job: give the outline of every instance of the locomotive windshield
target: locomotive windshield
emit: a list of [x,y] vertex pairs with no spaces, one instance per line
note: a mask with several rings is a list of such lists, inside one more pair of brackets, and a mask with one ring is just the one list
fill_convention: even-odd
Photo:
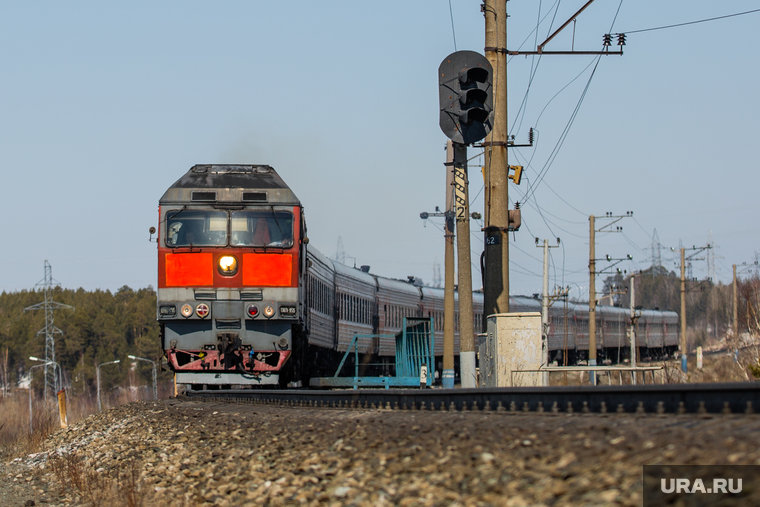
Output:
[[268,210],[245,210],[231,212],[231,246],[260,246],[291,247],[293,243],[293,216],[291,212]]
[[173,247],[184,246],[223,246],[227,244],[227,215],[226,211],[206,210],[178,210],[180,211],[167,213],[167,231],[166,244]]
[[170,247],[214,246],[271,247],[288,248],[293,245],[293,216],[291,212],[270,209],[231,211],[211,210],[184,210],[168,211],[166,218],[166,245]]

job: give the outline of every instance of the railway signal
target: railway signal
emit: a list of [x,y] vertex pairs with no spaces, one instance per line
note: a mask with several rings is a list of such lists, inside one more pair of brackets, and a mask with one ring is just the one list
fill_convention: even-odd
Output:
[[454,142],[467,145],[484,139],[491,130],[493,122],[493,106],[492,67],[484,55],[471,51],[458,51],[446,57],[439,67],[439,84],[440,126],[445,135]]

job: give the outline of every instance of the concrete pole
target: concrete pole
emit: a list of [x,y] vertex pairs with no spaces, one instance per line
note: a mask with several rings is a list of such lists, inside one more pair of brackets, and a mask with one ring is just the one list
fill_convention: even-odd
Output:
[[96,377],[97,391],[98,413],[102,413],[101,395],[100,384],[100,375],[99,371],[101,365],[96,366]]
[[46,362],[45,364],[35,365],[30,367],[29,372],[29,383],[30,381],[29,390],[29,408],[30,430],[30,434],[34,433],[33,432],[33,417],[32,394],[32,377],[33,379],[32,373],[34,368],[41,367],[45,367],[50,365]]
[[738,326],[738,304],[737,289],[737,285],[736,264],[733,264],[733,329],[736,336],[738,337],[739,333]]
[[[597,357],[596,342],[596,313],[595,270],[595,215],[589,216],[590,228],[589,265],[589,324],[589,335],[588,366],[596,366]],[[589,371],[590,383],[596,385],[595,372]]]
[[445,272],[444,293],[443,360],[442,387],[450,389],[454,387],[455,374],[454,367],[454,328],[455,322],[454,317],[455,309],[454,292],[455,278],[454,255],[454,206],[453,191],[454,153],[453,142],[449,140],[447,144],[446,171],[447,169],[446,188],[445,250]]
[[[548,255],[549,251],[548,239],[543,239],[543,286],[542,309],[542,363],[547,366],[549,361],[548,352],[549,326],[549,261]],[[549,386],[548,371],[542,374],[542,386]]]
[[493,96],[494,118],[493,128],[484,141],[485,151],[485,246],[484,309],[483,330],[484,332],[487,315],[509,312],[509,254],[508,233],[509,221],[508,217],[509,205],[508,193],[507,112],[507,66],[506,53],[507,17],[506,0],[485,0],[483,9],[485,20],[485,54],[493,69]]
[[680,335],[681,361],[681,365],[683,373],[687,373],[687,352],[686,329],[686,293],[685,270],[685,250],[682,246],[680,250],[681,261],[680,272],[680,277],[681,285],[680,289],[681,293],[681,312],[680,321],[681,331]]
[[[630,337],[630,363],[632,368],[636,368],[637,363],[636,358],[637,354],[636,337],[636,331],[635,326],[636,322],[635,315],[635,275],[631,273],[630,282],[630,316],[631,320]],[[635,385],[637,380],[635,369],[632,376],[632,384]]]
[[474,339],[474,330],[472,304],[472,278],[471,269],[469,208],[468,201],[467,157],[466,146],[459,143],[453,143],[454,153],[454,193],[456,212],[456,225],[458,276],[459,315],[460,359],[461,388],[476,388],[476,357]]
[[155,362],[153,362],[152,369],[153,391],[154,396],[154,400],[158,400],[157,391],[157,368]]

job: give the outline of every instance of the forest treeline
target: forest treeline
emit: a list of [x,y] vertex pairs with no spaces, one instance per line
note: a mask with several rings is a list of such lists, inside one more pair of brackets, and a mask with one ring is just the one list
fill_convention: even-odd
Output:
[[[54,311],[54,326],[63,333],[55,335],[55,360],[61,365],[65,385],[74,392],[86,392],[95,388],[96,365],[119,358],[122,363],[101,367],[102,385],[140,385],[151,382],[151,364],[140,360],[135,364],[126,357],[132,355],[152,360],[158,364],[162,353],[158,339],[159,329],[156,320],[156,291],[151,287],[135,290],[126,285],[115,292],[98,290],[92,291],[64,289],[57,287],[50,292],[55,302],[74,307],[70,309],[61,308]],[[29,360],[29,356],[45,358],[45,309],[29,311],[23,310],[44,301],[44,292],[40,290],[0,293],[0,372],[3,382],[14,388],[31,366],[40,363]],[[42,387],[42,375],[35,369],[34,388]]]

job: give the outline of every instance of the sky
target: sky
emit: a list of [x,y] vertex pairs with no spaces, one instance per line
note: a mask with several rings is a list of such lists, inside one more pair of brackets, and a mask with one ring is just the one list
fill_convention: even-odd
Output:
[[[485,28],[479,2],[461,0],[361,2],[295,0],[286,4],[260,1],[70,2],[5,2],[0,5],[0,162],[4,178],[0,228],[6,240],[0,254],[0,291],[28,290],[43,278],[46,259],[62,287],[111,290],[157,286],[156,244],[149,242],[148,228],[157,225],[158,200],[167,188],[195,164],[221,163],[268,164],[276,169],[305,205],[310,245],[333,257],[341,239],[348,264],[369,265],[374,274],[404,279],[413,274],[431,285],[436,264],[444,265],[442,221],[418,216],[445,204],[445,136],[439,129],[437,67],[455,49],[483,52]],[[654,229],[661,241],[663,266],[677,272],[675,247],[705,246],[712,236],[716,280],[730,283],[732,264],[753,263],[759,246],[760,174],[754,168],[760,108],[755,34],[760,23],[760,12],[705,23],[629,34],[623,56],[514,56],[508,62],[508,113],[511,136],[525,144],[530,126],[538,131],[535,147],[510,149],[509,163],[526,166],[521,186],[509,185],[510,201],[521,201],[523,227],[510,238],[510,293],[531,294],[541,292],[542,254],[534,238],[562,244],[551,252],[550,285],[571,286],[571,296],[588,295],[589,215],[635,213],[619,222],[623,233],[597,234],[596,257],[634,257],[618,266],[630,272],[651,266]],[[600,50],[604,33],[624,33],[758,9],[753,1],[710,2],[699,0],[597,0],[547,46],[546,50]],[[507,48],[531,50],[586,2],[580,1],[510,0]],[[480,149],[469,148],[471,211],[483,211]],[[476,265],[482,249],[481,223],[472,221],[472,257]],[[708,277],[708,263],[698,254],[692,263],[692,277]],[[481,273],[473,267],[473,287],[481,287]]]

